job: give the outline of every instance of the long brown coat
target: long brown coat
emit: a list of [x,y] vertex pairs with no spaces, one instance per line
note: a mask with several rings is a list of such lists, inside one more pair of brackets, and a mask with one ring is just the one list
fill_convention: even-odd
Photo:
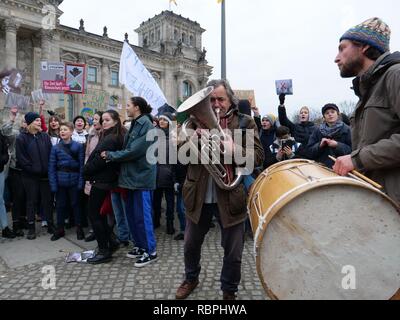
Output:
[[[189,165],[186,180],[183,189],[183,197],[186,211],[186,215],[193,223],[198,224],[200,220],[202,209],[206,196],[209,173],[203,165]],[[247,217],[247,195],[243,183],[232,191],[223,190],[217,187],[217,199],[221,222],[224,228],[229,228],[245,221]],[[259,138],[257,126],[252,118],[248,116],[241,115],[246,118],[247,128],[255,131],[254,145],[254,149],[249,148],[248,152],[254,153],[254,168],[261,167],[264,159],[264,152]],[[239,115],[235,111],[232,122],[228,126],[229,130],[239,129]],[[243,154],[245,154],[247,140],[243,138]]]
[[367,176],[383,185],[388,195],[400,204],[400,53],[397,52],[393,54],[387,53],[380,57],[372,67],[360,78],[354,79],[354,89],[360,100],[354,113],[351,118],[353,151],[352,158],[356,169],[364,172]]

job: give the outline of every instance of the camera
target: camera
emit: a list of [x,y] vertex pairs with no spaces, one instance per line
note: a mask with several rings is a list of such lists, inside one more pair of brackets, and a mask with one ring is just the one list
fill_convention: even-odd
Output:
[[281,140],[281,148],[284,149],[287,147],[289,147],[291,150],[294,145],[295,145],[295,141],[291,139],[285,139]]

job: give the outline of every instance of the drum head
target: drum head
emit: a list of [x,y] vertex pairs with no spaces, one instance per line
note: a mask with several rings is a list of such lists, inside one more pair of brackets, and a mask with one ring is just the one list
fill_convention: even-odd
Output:
[[257,264],[264,286],[271,296],[278,299],[300,300],[309,299],[327,300],[360,299],[388,300],[396,293],[400,286],[400,216],[393,203],[379,193],[369,189],[350,185],[329,185],[305,192],[282,208],[267,226],[258,250]]

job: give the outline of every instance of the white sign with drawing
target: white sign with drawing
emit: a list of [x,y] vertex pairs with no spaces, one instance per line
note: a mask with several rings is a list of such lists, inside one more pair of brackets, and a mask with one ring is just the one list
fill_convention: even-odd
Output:
[[276,81],[276,85],[277,95],[285,94],[286,95],[293,95],[293,82],[290,78],[290,80],[278,80]]

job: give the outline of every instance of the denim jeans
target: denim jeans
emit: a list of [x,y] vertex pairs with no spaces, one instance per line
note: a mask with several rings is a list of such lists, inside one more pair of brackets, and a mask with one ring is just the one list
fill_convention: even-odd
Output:
[[5,171],[4,171],[0,173],[0,230],[2,230],[8,227],[8,223],[7,214],[5,206],[4,198],[5,178]]
[[123,198],[121,193],[116,193],[112,192],[111,194],[112,206],[117,226],[117,236],[120,241],[127,241],[132,240],[132,238],[129,231],[127,219],[126,214],[125,202]]

